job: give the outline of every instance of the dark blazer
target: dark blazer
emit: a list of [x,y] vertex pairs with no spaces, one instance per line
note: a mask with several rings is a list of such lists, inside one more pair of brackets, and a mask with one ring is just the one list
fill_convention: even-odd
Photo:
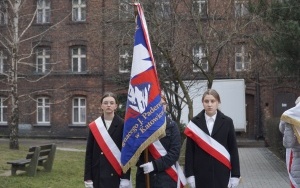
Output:
[[[211,137],[217,141],[226,148],[230,155],[230,159],[232,168],[231,171],[223,164],[210,155],[199,147],[193,140],[187,137],[186,143],[185,164],[185,173],[186,177],[195,176],[196,187],[207,188],[227,188],[231,172],[231,177],[240,177],[240,173],[239,158],[234,127],[232,119],[226,116],[218,110],[216,118],[212,132]],[[204,112],[203,110],[191,120],[194,123],[204,132],[209,135],[209,132],[207,128]]]
[[[152,161],[155,170],[149,173],[150,181],[150,188],[177,188],[177,182],[172,179],[165,171],[165,170],[173,165],[178,161],[180,153],[181,143],[180,134],[178,126],[174,121],[167,117],[166,136],[160,139],[160,141],[166,150],[167,154],[160,158],[155,160],[149,151],[149,162]],[[145,180],[145,176],[143,168],[138,167],[144,163],[144,153],[142,153],[137,163],[136,184],[136,188],[145,188],[146,186]]]
[[[114,169],[111,165],[98,145],[91,131],[90,130],[87,142],[85,162],[84,180],[92,180],[93,182],[94,188],[119,188],[120,178]],[[121,151],[123,133],[124,123],[123,119],[116,115],[115,115],[113,119],[110,127],[108,131],[111,137]],[[122,174],[121,178],[126,179],[130,179],[130,170],[128,170],[126,174]],[[104,119],[103,117],[102,115],[102,119]]]

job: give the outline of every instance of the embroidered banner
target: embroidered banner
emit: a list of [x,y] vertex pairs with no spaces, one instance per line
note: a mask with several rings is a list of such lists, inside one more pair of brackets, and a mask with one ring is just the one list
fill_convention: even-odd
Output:
[[165,134],[166,118],[161,101],[161,93],[153,56],[150,43],[146,22],[141,5],[138,3],[133,4],[137,10],[135,40],[133,52],[133,57],[127,102],[122,146],[121,155],[122,170],[125,172],[131,167],[135,165],[142,151],[150,145],[153,142]]

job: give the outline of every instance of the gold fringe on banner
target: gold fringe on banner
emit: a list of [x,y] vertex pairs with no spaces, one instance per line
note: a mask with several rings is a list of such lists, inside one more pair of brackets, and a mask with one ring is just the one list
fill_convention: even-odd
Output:
[[166,123],[163,125],[153,134],[143,143],[141,145],[137,150],[128,163],[123,166],[122,167],[123,173],[126,173],[128,169],[135,165],[136,165],[137,162],[142,152],[151,144],[158,139],[159,139],[165,136]]

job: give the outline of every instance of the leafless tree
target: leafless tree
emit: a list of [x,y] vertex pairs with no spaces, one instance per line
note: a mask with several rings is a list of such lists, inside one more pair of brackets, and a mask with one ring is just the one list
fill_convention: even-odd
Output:
[[[0,51],[5,54],[7,58],[4,65],[6,69],[2,69],[0,82],[3,87],[3,91],[7,93],[7,100],[9,105],[8,120],[10,144],[9,142],[10,149],[19,149],[18,134],[18,130],[20,114],[20,99],[21,95],[18,90],[20,79],[24,79],[24,73],[25,67],[32,67],[32,64],[28,62],[28,58],[33,57],[35,47],[40,43],[50,30],[58,26],[66,18],[64,18],[48,27],[46,27],[38,32],[32,32],[31,27],[35,23],[37,14],[37,6],[33,5],[27,6],[32,2],[25,0],[4,0],[0,1],[1,13],[1,24],[3,25],[0,32]],[[51,69],[46,74],[36,79],[27,81],[33,82],[37,82],[51,73]],[[34,43],[31,41],[37,41]],[[32,44],[34,45],[27,45]]]
[[[190,95],[190,89],[196,84],[198,80],[207,80],[207,88],[211,88],[215,78],[235,78],[239,75],[233,73],[235,57],[235,45],[240,44],[246,44],[253,47],[253,50],[244,51],[245,58],[253,59],[253,56],[254,47],[250,45],[253,33],[258,25],[259,21],[259,17],[251,15],[247,12],[246,4],[241,5],[236,5],[234,1],[212,1],[174,0],[170,1],[150,0],[146,1],[140,1],[144,9],[149,31],[151,43],[162,88],[167,94],[170,105],[169,107],[173,117],[178,122],[180,122],[183,106],[187,105],[189,112],[188,116],[190,120],[193,116],[193,99]],[[111,32],[106,34],[108,39],[114,40],[113,44],[117,44],[116,50],[125,44],[133,48],[133,31],[134,25],[133,8],[131,14],[127,8],[129,17],[108,16],[109,20],[106,24]],[[253,71],[246,70],[247,67],[243,67],[241,74],[245,77],[254,75]],[[107,15],[120,15],[121,10],[119,6],[118,9],[106,11]],[[114,59],[112,55],[109,59],[113,62],[119,63],[119,59]],[[197,46],[196,52],[192,51]],[[119,81],[125,79],[115,79]],[[123,3],[128,2],[124,0]]]

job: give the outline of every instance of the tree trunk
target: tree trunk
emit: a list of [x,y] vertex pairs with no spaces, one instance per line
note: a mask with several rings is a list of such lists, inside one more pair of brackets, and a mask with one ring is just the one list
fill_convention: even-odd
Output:
[[18,88],[17,81],[17,61],[15,53],[13,56],[12,63],[12,69],[10,77],[11,89],[11,106],[12,106],[10,114],[10,121],[9,125],[10,129],[10,149],[19,149],[18,135],[19,115],[18,95],[18,93],[17,86]]
[[19,115],[18,99],[17,94],[17,83],[13,81],[12,82],[12,86],[11,103],[12,108],[10,114],[10,121],[9,125],[10,133],[10,149],[19,149],[18,137],[18,133]]
[[10,149],[14,149],[18,150],[19,148],[18,135],[19,117],[18,84],[18,64],[19,56],[18,58],[19,46],[19,14],[21,2],[20,0],[15,0],[13,6],[13,10],[14,14],[13,21],[13,42],[10,47],[11,47],[11,52],[12,58],[11,62],[10,73],[8,79],[8,83],[10,84],[11,92],[10,96],[11,98],[11,106],[9,127],[10,131]]

